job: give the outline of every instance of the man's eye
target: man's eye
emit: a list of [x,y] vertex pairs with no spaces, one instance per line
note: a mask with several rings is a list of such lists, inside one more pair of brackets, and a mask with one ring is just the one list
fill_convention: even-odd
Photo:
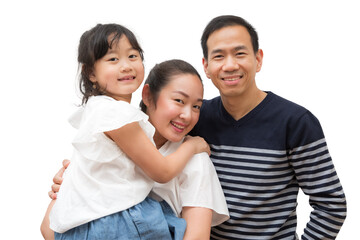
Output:
[[222,55],[216,55],[212,58],[217,59],[219,59],[223,57]]

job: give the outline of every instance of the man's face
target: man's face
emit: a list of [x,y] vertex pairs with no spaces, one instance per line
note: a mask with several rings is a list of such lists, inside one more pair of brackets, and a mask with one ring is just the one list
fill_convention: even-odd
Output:
[[242,26],[237,25],[222,28],[212,33],[209,37],[207,42],[208,50],[208,60],[203,59],[203,64],[205,72],[207,76],[219,90],[222,97],[235,97],[243,95],[257,89],[255,82],[255,78],[256,72],[260,71],[262,63],[262,59],[263,55],[261,50],[254,54],[250,36],[246,28]]

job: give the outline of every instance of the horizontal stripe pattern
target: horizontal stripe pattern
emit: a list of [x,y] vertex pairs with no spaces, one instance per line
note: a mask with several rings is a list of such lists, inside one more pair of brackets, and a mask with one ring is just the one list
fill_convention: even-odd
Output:
[[296,216],[297,196],[300,186],[306,194],[310,195],[310,203],[314,208],[311,217],[304,234],[304,239],[315,239],[323,235],[329,239],[334,239],[341,226],[346,214],[346,206],[345,197],[338,179],[327,148],[325,139],[321,139],[312,143],[289,150],[278,150],[238,147],[210,144],[212,152],[211,158],[217,171],[227,202],[230,214],[230,219],[224,223],[212,229],[211,239],[246,239],[250,240],[269,239],[296,239]]

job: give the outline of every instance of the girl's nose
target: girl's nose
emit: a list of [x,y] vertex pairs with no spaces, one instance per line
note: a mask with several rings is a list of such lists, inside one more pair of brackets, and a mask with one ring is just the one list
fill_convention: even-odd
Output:
[[120,71],[123,72],[129,72],[131,69],[131,64],[129,64],[129,62],[125,60],[123,61],[121,61],[120,64]]

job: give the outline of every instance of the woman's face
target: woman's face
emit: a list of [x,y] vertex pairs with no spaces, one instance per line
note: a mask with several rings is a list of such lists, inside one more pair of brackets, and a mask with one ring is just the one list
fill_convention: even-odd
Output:
[[172,77],[170,81],[160,92],[156,104],[156,108],[153,101],[149,101],[147,113],[149,117],[149,121],[152,123],[156,130],[154,137],[155,144],[159,148],[167,141],[177,142],[183,139],[184,136],[194,127],[198,120],[203,98],[203,86],[198,76],[191,74],[180,74]]

